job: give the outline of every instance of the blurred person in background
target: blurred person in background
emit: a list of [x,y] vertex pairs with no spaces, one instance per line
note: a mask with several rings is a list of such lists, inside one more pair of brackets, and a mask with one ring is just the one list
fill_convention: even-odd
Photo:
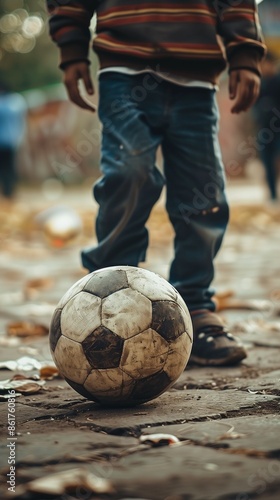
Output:
[[0,181],[2,194],[5,199],[12,199],[14,195],[17,182],[17,176],[16,161],[18,149],[24,137],[26,120],[26,104],[24,98],[18,93],[11,92],[8,86],[4,83],[0,81]]
[[269,190],[271,201],[279,200],[279,196],[277,193],[277,171],[280,167],[280,75],[279,60],[274,53],[268,52],[266,57],[262,64],[262,71],[263,75],[259,98],[254,107],[254,116],[258,127],[257,138],[258,145],[257,146],[261,159],[265,169],[267,183]]

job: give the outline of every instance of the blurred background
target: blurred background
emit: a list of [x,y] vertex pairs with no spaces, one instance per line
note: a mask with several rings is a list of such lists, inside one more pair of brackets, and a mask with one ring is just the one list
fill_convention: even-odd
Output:
[[[96,115],[80,109],[68,101],[58,66],[58,50],[49,38],[45,0],[0,0],[0,312],[0,368],[2,372],[0,400],[6,402],[4,391],[14,387],[24,395],[19,398],[18,420],[18,450],[22,457],[17,466],[18,484],[28,488],[29,481],[69,467],[67,462],[76,460],[69,447],[75,441],[81,440],[82,429],[93,429],[91,417],[81,426],[78,421],[73,437],[65,449],[70,424],[83,406],[70,407],[80,402],[60,378],[41,386],[55,374],[48,343],[49,324],[58,302],[71,285],[87,273],[80,261],[80,249],[95,244],[94,221],[97,207],[93,200],[91,186],[99,174],[100,124]],[[233,332],[240,336],[249,353],[248,359],[239,368],[209,371],[208,368],[190,371],[181,387],[189,389],[204,389],[202,399],[207,418],[222,406],[216,390],[234,389],[233,413],[224,411],[219,416],[243,415],[242,419],[260,418],[255,425],[265,426],[267,439],[254,447],[250,444],[260,432],[251,432],[252,420],[245,425],[245,434],[233,432],[232,420],[226,433],[216,439],[213,453],[218,454],[217,443],[223,439],[244,438],[245,446],[237,442],[240,464],[233,477],[250,492],[237,494],[236,498],[271,498],[270,493],[277,495],[276,474],[272,459],[279,451],[271,447],[276,425],[277,401],[271,400],[279,394],[280,302],[279,250],[280,246],[280,190],[276,191],[276,173],[279,169],[280,147],[280,0],[265,0],[259,3],[261,23],[270,54],[263,69],[265,75],[260,101],[253,110],[240,116],[231,115],[226,72],[222,77],[218,97],[221,115],[220,139],[226,172],[231,212],[230,225],[217,260],[214,284],[216,306]],[[147,223],[150,233],[149,252],[144,266],[168,279],[170,261],[173,257],[173,231],[165,211],[163,194]],[[98,442],[96,459],[86,447],[86,456],[92,470],[107,479],[113,463],[125,473],[126,469],[116,461],[120,455],[100,454],[102,445]],[[206,463],[204,474],[218,477],[219,495],[223,493],[223,477],[228,481],[229,461],[225,473],[221,472],[213,454],[213,463]],[[62,449],[52,434],[53,429],[63,434]],[[91,52],[93,78],[96,82],[97,61]],[[35,378],[19,389],[19,381],[35,374]],[[0,472],[6,488],[7,461]],[[58,422],[65,408],[71,417]],[[54,460],[50,460],[52,441],[56,446]],[[182,413],[176,415],[176,404],[172,414],[179,423]],[[202,396],[192,395],[185,397],[193,402]],[[80,446],[77,462],[82,460],[84,451]],[[206,395],[207,389],[213,389],[211,397]],[[202,442],[208,446],[207,433]],[[262,481],[251,481],[254,476]]]
[[[99,125],[96,116],[80,110],[68,102],[64,88],[61,82],[61,73],[58,67],[58,52],[48,35],[48,21],[44,0],[1,0],[0,5],[0,81],[11,91],[21,94],[26,104],[27,121],[16,160],[16,166],[20,185],[24,184],[42,186],[54,196],[64,186],[82,184],[90,185],[98,175],[99,147]],[[264,159],[260,156],[261,146],[256,145],[260,141],[264,143],[270,139],[269,132],[258,135],[260,127],[253,112],[237,117],[230,115],[230,105],[227,92],[227,78],[224,74],[218,96],[221,113],[221,121],[220,138],[227,175],[231,179],[247,178],[254,182],[262,182],[267,190],[261,163]],[[267,45],[274,58],[277,67],[280,56],[280,0],[263,0],[259,5],[261,22]],[[92,70],[94,78],[97,70],[97,61],[92,53]]]
[[[3,338],[2,333],[30,337],[31,331],[47,333],[51,315],[59,299],[74,282],[86,273],[80,263],[80,249],[96,244],[94,226],[97,206],[92,197],[92,185],[99,175],[100,126],[97,115],[80,109],[68,101],[58,64],[58,51],[48,36],[48,19],[44,0],[0,0],[0,175],[0,275],[0,345],[14,346],[15,339]],[[261,22],[269,55],[263,66],[262,93],[257,105],[250,112],[235,116],[230,113],[231,103],[228,97],[227,73],[222,75],[218,97],[221,115],[220,138],[226,173],[231,213],[229,230],[217,259],[214,285],[217,291],[216,299],[219,310],[230,309],[227,317],[233,325],[237,320],[236,331],[253,332],[255,337],[271,330],[271,320],[279,316],[280,307],[279,270],[280,222],[279,185],[277,193],[276,184],[279,177],[280,139],[280,0],[265,0],[259,3]],[[147,224],[150,234],[149,252],[144,266],[168,279],[169,266],[173,256],[173,231],[164,208],[164,194],[156,205]],[[98,66],[96,57],[91,53],[91,69],[95,83]],[[272,327],[280,332],[279,322]],[[98,94],[91,99],[97,104]],[[95,22],[93,18],[91,29],[93,33]],[[242,315],[240,309],[247,309]]]
[[[48,33],[48,19],[44,0],[2,0],[0,4],[0,84],[4,82],[6,88],[12,92],[20,93],[26,104],[27,121],[22,142],[17,159],[17,171],[21,183],[38,184],[47,179],[58,179],[64,184],[75,184],[97,175],[98,164],[99,126],[96,118],[89,113],[84,113],[68,102],[65,90],[61,80],[61,72],[58,68],[58,50],[50,40]],[[88,139],[83,135],[95,129],[95,135],[88,151]],[[94,75],[96,72],[96,61],[93,56],[92,67]],[[52,187],[58,186],[53,182]]]

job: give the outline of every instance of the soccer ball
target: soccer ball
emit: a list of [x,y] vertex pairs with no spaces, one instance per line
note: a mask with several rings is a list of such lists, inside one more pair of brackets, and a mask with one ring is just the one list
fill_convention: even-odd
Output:
[[160,276],[145,269],[127,266],[103,268],[86,276],[73,285],[60,301],[54,313],[50,328],[50,346],[53,358],[61,374],[73,389],[85,397],[98,403],[115,406],[122,406],[140,404],[155,398],[161,394],[176,381],[186,367],[192,346],[192,325],[190,315],[186,305],[176,289]]

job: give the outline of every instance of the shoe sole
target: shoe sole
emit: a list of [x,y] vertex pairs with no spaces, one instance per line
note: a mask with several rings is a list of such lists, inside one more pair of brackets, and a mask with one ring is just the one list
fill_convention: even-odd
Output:
[[193,355],[191,355],[189,362],[189,363],[193,363],[202,366],[231,366],[239,363],[244,359],[248,356],[247,355],[246,351],[242,348],[238,349],[235,349],[235,350],[231,355],[226,358],[216,359],[209,359],[201,358],[197,356]]

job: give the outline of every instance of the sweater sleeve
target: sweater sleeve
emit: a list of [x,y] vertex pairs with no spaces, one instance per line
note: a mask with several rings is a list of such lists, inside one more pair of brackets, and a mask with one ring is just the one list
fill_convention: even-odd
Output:
[[46,0],[47,4],[47,8],[50,15],[49,24],[50,35],[53,41],[59,46],[60,50],[61,60],[60,67],[63,68],[72,62],[80,60],[88,60],[89,43],[91,38],[89,26],[98,1],[90,0]]
[[218,32],[224,42],[227,58],[229,65],[229,71],[236,69],[246,68],[261,75],[260,63],[266,51],[259,20],[257,6],[255,0],[243,0],[236,2],[238,5],[232,7],[232,0],[224,0],[221,2],[215,0],[216,8],[218,16]]

